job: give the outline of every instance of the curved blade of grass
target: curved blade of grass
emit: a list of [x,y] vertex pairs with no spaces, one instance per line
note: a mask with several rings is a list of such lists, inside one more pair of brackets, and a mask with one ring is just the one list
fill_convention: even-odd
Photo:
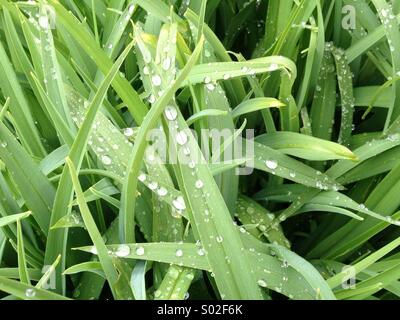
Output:
[[213,117],[224,116],[228,115],[228,112],[226,111],[221,110],[217,109],[206,109],[196,113],[189,117],[186,121],[188,126],[190,126],[195,123],[195,122],[207,117]]
[[[370,255],[359,262],[353,265],[354,268],[357,274],[358,273],[366,269],[376,262],[395,249],[400,245],[400,239],[396,239],[391,242],[375,252]],[[327,281],[331,288],[334,288],[341,284],[342,280],[345,275],[345,272],[342,272],[328,279]]]
[[73,123],[70,117],[69,108],[67,103],[63,80],[59,64],[56,57],[56,52],[53,40],[52,32],[45,4],[39,3],[39,19],[48,22],[41,24],[46,27],[39,26],[39,34],[41,42],[42,67],[43,69],[44,82],[47,90],[47,96],[53,104],[66,125],[66,126],[73,129]]
[[29,211],[24,213],[12,215],[0,218],[0,228],[14,223],[18,221],[26,218],[33,214]]
[[334,190],[340,190],[344,188],[331,178],[324,174],[306,165],[301,162],[289,157],[284,154],[265,145],[255,142],[254,145],[255,148],[254,153],[254,165],[256,169],[264,171],[301,184],[315,188]]
[[316,292],[319,298],[325,300],[336,300],[335,296],[330,288],[327,283],[314,267],[307,261],[302,258],[284,247],[277,245],[271,245],[274,249],[275,252],[291,266],[295,269],[301,274],[302,274]]
[[195,66],[189,74],[187,79],[181,84],[184,86],[190,84],[215,82],[219,80],[223,80],[257,74],[275,71],[282,69],[286,69],[290,72],[291,81],[295,81],[297,74],[297,69],[295,64],[290,60],[281,56],[272,56],[268,57],[260,58],[242,62],[220,62],[203,64]]
[[118,274],[110,257],[108,254],[107,248],[104,243],[102,236],[97,228],[96,224],[92,216],[85,200],[83,194],[75,168],[73,163],[68,157],[66,161],[77,198],[78,203],[85,225],[92,240],[96,249],[95,249],[97,253],[104,272],[109,283],[111,290],[117,299],[115,285],[118,280]]
[[279,108],[285,106],[285,104],[278,100],[274,98],[254,98],[256,99],[251,99],[244,102],[237,106],[231,113],[232,118],[236,119],[237,118],[243,115],[268,108]]
[[25,253],[23,237],[22,232],[21,224],[20,220],[17,220],[17,246],[18,262],[20,281],[25,284],[30,285],[30,281],[29,274],[27,270],[26,260]]
[[133,294],[134,294],[136,300],[146,300],[146,287],[145,278],[146,272],[147,262],[143,261],[137,261],[133,270],[132,273],[130,282]]
[[126,242],[130,240],[134,240],[134,227],[135,223],[134,218],[134,212],[136,197],[130,195],[136,193],[137,185],[137,179],[140,167],[137,163],[141,163],[138,160],[143,158],[146,146],[145,141],[148,131],[154,127],[167,104],[168,104],[196,62],[201,52],[203,42],[201,42],[196,48],[188,62],[168,91],[159,99],[149,112],[141,126],[138,134],[136,138],[136,142],[129,160],[128,169],[128,174],[122,190],[121,198],[120,219],[122,242]]
[[49,266],[36,285],[36,288],[43,288],[47,283],[54,273],[56,269],[56,268],[59,263],[61,259],[61,255],[59,255],[52,265]]
[[352,131],[353,121],[354,106],[353,83],[352,72],[348,64],[346,56],[343,50],[338,49],[333,46],[332,52],[335,62],[338,81],[341,98],[342,112],[341,125],[340,129],[338,142],[343,145],[349,146]]
[[336,91],[335,70],[333,58],[331,52],[331,44],[326,44],[319,76],[311,109],[310,117],[312,126],[312,132],[315,137],[327,140],[331,140],[332,124],[333,123],[336,105]]
[[[380,19],[384,28],[387,39],[389,44],[393,70],[392,72],[392,76],[395,77],[397,72],[400,70],[400,32],[398,29],[398,25],[396,17],[393,13],[391,6],[385,1],[381,0],[372,0],[372,2],[376,8]],[[393,85],[393,88],[395,99],[393,107],[391,108],[387,118],[386,126],[388,126],[396,119],[400,116],[400,102],[399,98],[400,88],[400,83],[398,82]]]
[[3,41],[0,44],[0,70],[3,75],[0,79],[0,84],[3,94],[10,98],[11,101],[9,109],[13,114],[15,123],[19,134],[25,148],[37,157],[41,157],[45,155],[44,148],[40,140],[39,134],[34,122],[26,96],[23,91],[4,48]]
[[[92,101],[89,105],[84,121],[71,148],[69,155],[70,160],[76,168],[80,168],[86,149],[86,147],[95,117],[105,97],[110,84],[117,74],[121,65],[133,46],[133,41],[124,51],[110,70]],[[64,166],[63,172],[59,184],[51,218],[51,226],[60,220],[63,216],[68,215],[71,209],[68,205],[71,201],[73,193],[73,186],[69,171],[68,166]],[[47,240],[48,245],[45,256],[45,263],[50,264],[56,259],[58,255],[65,253],[65,241],[66,237],[65,230],[61,229],[56,229],[49,232]],[[60,269],[56,271],[57,289],[60,293],[65,291],[65,279],[62,275],[65,265],[65,256],[63,256]],[[108,280],[114,280],[113,278]]]
[[24,300],[71,300],[66,297],[57,294],[52,292],[41,289],[12,280],[0,276],[0,291],[2,291]]
[[296,216],[298,214],[312,212],[324,212],[337,213],[351,218],[359,221],[363,221],[365,219],[348,210],[341,208],[328,205],[312,204],[306,204],[306,205],[302,207],[299,211],[296,212]]
[[349,149],[336,143],[297,133],[287,132],[280,131],[280,132],[273,133],[257,136],[256,141],[289,155],[313,161],[322,161],[340,159],[356,160],[357,156],[352,153]]
[[91,262],[86,262],[82,263],[72,266],[65,270],[63,274],[68,275],[76,274],[84,272],[89,272],[94,273],[104,278],[106,278],[106,276],[102,268],[102,266],[101,262],[95,261],[89,261]]
[[[258,251],[254,251],[254,247],[250,247],[246,253],[250,263],[254,266],[254,271],[255,281],[259,283],[260,287],[266,287],[277,292],[285,295],[292,299],[317,299],[317,294],[316,289],[318,285],[314,288],[306,281],[302,274],[295,271],[291,266],[276,258]],[[127,244],[130,253],[124,258],[133,259],[148,260],[174,264],[186,267],[191,268],[209,271],[211,267],[208,262],[206,254],[207,250],[201,246],[195,244],[185,243],[181,244],[171,243],[144,243],[142,244]],[[107,248],[112,252],[116,252],[121,245],[112,245]],[[92,253],[94,247],[82,247],[77,249]],[[176,254],[177,250],[182,250],[183,255],[179,257]],[[317,277],[313,282],[319,284],[320,279]],[[315,276],[315,270],[310,274]],[[324,285],[320,284],[321,288],[325,289]],[[301,257],[297,257],[301,262]],[[263,249],[268,248],[264,246]]]
[[0,150],[0,156],[11,173],[14,180],[24,198],[26,205],[32,212],[34,217],[43,233],[47,234],[49,226],[49,222],[55,194],[54,188],[38,168],[35,162],[3,123],[0,123],[0,138],[3,146]]
[[155,300],[184,300],[191,283],[194,278],[194,270],[180,267],[178,266],[171,266],[158,289],[154,292]]
[[[67,28],[68,32],[72,34],[76,40],[89,55],[91,55],[94,60],[104,74],[108,73],[112,68],[112,63],[105,53],[101,50],[98,50],[98,46],[93,38],[86,32],[82,32],[81,23],[72,15],[57,1],[51,0],[50,2],[57,13],[57,21]],[[116,77],[113,81],[113,85],[120,96],[126,104],[130,112],[138,124],[141,123],[147,112],[147,108],[126,79],[122,77]]]

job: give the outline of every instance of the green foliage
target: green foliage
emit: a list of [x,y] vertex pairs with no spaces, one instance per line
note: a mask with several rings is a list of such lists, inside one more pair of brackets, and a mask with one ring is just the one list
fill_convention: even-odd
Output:
[[[0,299],[75,299],[180,300],[191,298],[240,299],[398,299],[400,271],[399,249],[400,203],[400,82],[399,1],[373,0],[204,1],[124,0],[68,1],[60,0],[16,1],[0,0]],[[346,29],[344,19],[353,18],[341,13],[345,4],[355,8],[354,28]],[[216,141],[211,133],[229,132],[228,136]],[[355,289],[347,290],[349,279],[355,283]],[[238,147],[246,153],[231,154]],[[163,155],[161,145],[169,152]]]

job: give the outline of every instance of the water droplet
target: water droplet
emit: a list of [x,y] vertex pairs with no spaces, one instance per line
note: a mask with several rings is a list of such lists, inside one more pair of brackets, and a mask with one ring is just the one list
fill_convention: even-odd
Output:
[[268,228],[264,225],[260,225],[259,227],[260,231],[265,232],[267,229]]
[[205,254],[205,250],[202,248],[201,248],[197,250],[197,254],[200,256],[204,256]]
[[47,16],[40,16],[38,20],[40,27],[44,29],[49,29],[50,26],[49,21]]
[[211,92],[215,90],[215,85],[211,83],[210,83],[206,85],[206,87],[210,92],[211,90]]
[[147,100],[152,104],[156,102],[156,99],[154,95],[150,95],[149,99]]
[[222,236],[218,236],[217,235],[216,240],[218,243],[222,243],[223,241],[223,237]]
[[266,160],[265,165],[266,163],[267,168],[272,169],[270,170],[275,170],[278,166],[278,162],[274,160]]
[[257,284],[261,287],[266,288],[267,286],[267,284],[265,280],[260,279],[260,280],[257,281]]
[[248,207],[246,210],[247,213],[251,215],[254,214],[255,210],[253,207]]
[[195,186],[198,190],[199,189],[203,188],[204,184],[202,180],[197,180],[195,184]]
[[162,68],[166,71],[168,71],[170,69],[171,65],[171,60],[168,56],[166,59],[165,58],[162,64]]
[[135,5],[133,4],[131,4],[128,9],[129,14],[133,14],[135,7]]
[[149,189],[154,191],[155,190],[158,188],[158,183],[155,181],[153,181],[148,184]]
[[126,137],[132,137],[134,134],[134,130],[131,128],[125,128],[123,132]]
[[160,187],[157,192],[158,195],[162,197],[166,196],[168,193],[167,189],[163,188],[165,187]]
[[149,70],[148,66],[144,66],[143,71],[143,72],[145,75],[149,75],[150,74],[150,70]]
[[35,297],[36,293],[36,290],[32,288],[28,288],[27,290],[26,288],[25,295],[26,297],[31,298]]
[[211,83],[212,79],[211,78],[207,76],[207,77],[204,78],[204,83],[207,84]]
[[104,154],[101,158],[102,163],[107,166],[111,165],[112,164],[112,160],[109,156],[105,155]]
[[142,175],[141,173],[138,177],[139,181],[144,182],[146,179],[146,175],[142,173]]
[[184,131],[181,131],[177,133],[176,136],[177,143],[182,146],[186,144],[188,141],[188,137]]
[[162,81],[160,76],[159,75],[155,75],[152,77],[152,81],[153,85],[157,87],[161,85]]
[[183,255],[183,251],[180,249],[176,250],[175,256],[176,255],[178,257],[182,257]]
[[119,257],[125,257],[129,256],[130,252],[130,247],[127,245],[120,245],[119,247],[118,245],[117,251],[116,249],[115,255]]
[[186,209],[186,205],[184,200],[182,196],[177,197],[174,201],[173,199],[173,206],[178,210],[184,210]]
[[165,110],[165,115],[166,117],[169,121],[173,121],[177,119],[178,113],[175,107],[173,106],[167,106]]
[[139,256],[143,256],[145,252],[144,248],[142,247],[138,247],[135,252],[137,256],[138,255]]

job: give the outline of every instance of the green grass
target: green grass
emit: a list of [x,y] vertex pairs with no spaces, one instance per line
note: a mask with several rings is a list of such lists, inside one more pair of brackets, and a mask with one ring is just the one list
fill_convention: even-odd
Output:
[[[105,299],[128,300],[242,299],[271,300],[396,299],[400,298],[400,196],[400,81],[400,1],[372,0],[283,0],[279,1],[209,0],[104,0],[88,1],[62,0],[16,1],[0,0],[0,299]],[[352,31],[342,27],[344,5],[353,6],[356,14]],[[217,140],[204,131],[229,132],[225,139]],[[246,152],[222,162],[239,146]],[[156,129],[168,139],[149,137]],[[159,147],[165,147],[169,152],[165,159]]]

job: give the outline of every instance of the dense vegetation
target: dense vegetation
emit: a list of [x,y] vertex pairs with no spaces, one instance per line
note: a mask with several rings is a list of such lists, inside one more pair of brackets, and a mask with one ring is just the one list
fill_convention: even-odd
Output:
[[[400,256],[396,249],[400,244],[400,81],[400,0],[365,0],[65,0],[19,1],[0,0],[0,297],[6,299],[397,299],[400,295]],[[231,132],[225,139],[214,140],[213,132]],[[247,152],[232,155],[231,151],[240,147]],[[165,158],[162,147],[169,151]]]

